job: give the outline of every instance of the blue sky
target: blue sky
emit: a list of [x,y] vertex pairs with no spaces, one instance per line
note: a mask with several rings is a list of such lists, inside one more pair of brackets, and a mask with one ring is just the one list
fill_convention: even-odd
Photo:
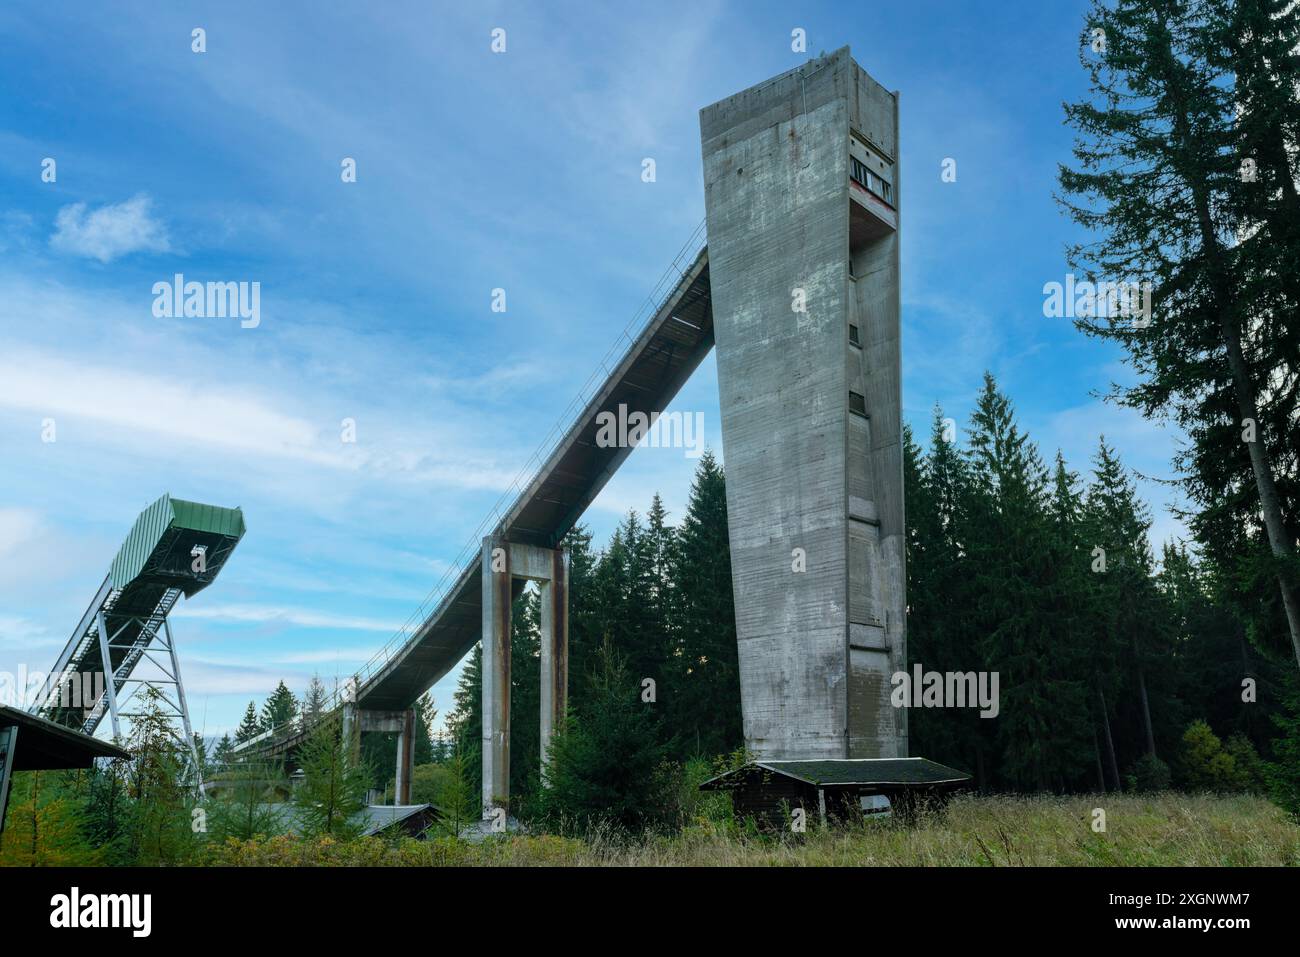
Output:
[[[850,44],[856,59],[884,86],[902,91],[904,414],[925,435],[933,402],[964,424],[985,368],[996,375],[1047,458],[1059,447],[1083,471],[1102,431],[1132,467],[1167,478],[1176,436],[1089,395],[1126,373],[1114,348],[1085,339],[1064,319],[1044,319],[1042,285],[1065,276],[1064,246],[1075,234],[1052,200],[1057,164],[1070,158],[1060,104],[1085,92],[1077,51],[1084,4],[1073,0],[884,4],[628,3],[150,3],[68,6],[24,1],[0,7],[0,671],[50,667],[138,512],[161,494],[244,508],[249,531],[219,581],[174,614],[195,728],[217,736],[283,678],[298,692],[315,671],[328,683],[353,673],[420,604],[634,313],[703,214],[697,110],[807,59],[791,51],[791,30],[806,29],[809,55]],[[679,449],[638,449],[586,515],[599,542],[628,508],[643,510],[656,489],[679,519],[694,463]],[[236,319],[155,318],[152,286],[180,272],[188,279],[261,283],[261,325],[245,330]],[[708,359],[673,406],[705,414],[706,441],[721,454],[714,363]],[[1178,533],[1164,487],[1141,484],[1156,511],[1156,542]],[[439,710],[449,708],[455,672],[433,688]],[[341,182],[342,158],[357,160],[357,182]],[[356,420],[357,442],[339,441],[343,418]],[[506,53],[491,53],[490,32],[506,30]],[[506,313],[490,310],[492,289],[506,289]],[[957,182],[940,181],[941,162],[957,160]],[[191,52],[193,28],[206,30],[207,52]],[[641,181],[643,158],[656,159],[656,182]],[[41,181],[44,158],[56,159],[57,181]],[[45,418],[56,420],[56,441],[41,441]]]

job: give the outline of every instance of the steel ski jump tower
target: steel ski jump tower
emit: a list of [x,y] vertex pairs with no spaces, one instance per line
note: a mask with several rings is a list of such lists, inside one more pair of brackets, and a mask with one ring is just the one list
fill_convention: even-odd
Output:
[[900,384],[898,99],[857,66],[846,47],[701,110],[701,126],[708,236],[745,740],[759,759],[891,758],[908,756],[906,710],[890,706],[890,676],[905,668],[904,519]]

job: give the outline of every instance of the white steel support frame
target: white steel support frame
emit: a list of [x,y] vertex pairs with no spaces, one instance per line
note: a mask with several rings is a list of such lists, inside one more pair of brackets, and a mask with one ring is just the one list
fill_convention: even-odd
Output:
[[[102,659],[108,671],[111,661],[110,652],[115,649],[127,652],[123,662],[105,676],[105,699],[110,714],[113,739],[122,741],[122,720],[142,717],[144,712],[124,710],[136,700],[144,688],[151,688],[157,692],[163,704],[172,735],[190,757],[195,774],[196,786],[202,785],[202,769],[194,739],[179,660],[169,620],[166,613],[126,617],[114,633],[108,631],[102,608],[96,617]],[[132,677],[142,658],[157,668],[158,675],[142,678]],[[140,632],[134,640],[118,644],[117,640],[131,623],[139,624]],[[92,733],[102,714],[102,703],[88,721],[88,733]],[[119,677],[118,672],[125,668],[127,673]]]
[[[115,673],[105,673],[105,694],[110,712],[112,733],[115,742],[121,741],[119,710],[117,698],[117,685]],[[111,665],[109,646],[108,632],[104,614],[102,608],[96,613],[96,624],[102,661],[106,672],[109,672]]]

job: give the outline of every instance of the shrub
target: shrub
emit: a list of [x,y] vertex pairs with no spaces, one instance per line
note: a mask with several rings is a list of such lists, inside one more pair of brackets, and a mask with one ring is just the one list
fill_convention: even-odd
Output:
[[1225,751],[1220,740],[1205,721],[1199,720],[1189,725],[1183,736],[1180,763],[1183,785],[1193,790],[1229,791],[1238,789],[1239,778],[1236,763],[1232,755]]
[[662,829],[677,824],[676,796],[680,793],[681,768],[668,762],[669,746],[660,740],[660,728],[654,713],[640,701],[640,689],[616,653],[606,645],[599,653],[599,666],[583,716],[571,716],[553,739],[549,750],[546,787],[541,788],[529,811],[532,825],[557,833],[590,833],[595,830],[631,833],[650,828]]
[[1127,776],[1129,790],[1137,792],[1152,792],[1166,790],[1170,787],[1172,777],[1170,767],[1155,754],[1147,754],[1136,761]]

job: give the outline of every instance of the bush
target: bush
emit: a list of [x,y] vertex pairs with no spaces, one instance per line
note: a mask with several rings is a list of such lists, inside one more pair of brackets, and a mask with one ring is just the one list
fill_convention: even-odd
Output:
[[599,653],[599,665],[584,715],[570,716],[549,747],[547,781],[527,811],[531,825],[556,833],[589,834],[672,828],[678,823],[677,796],[680,792],[682,769],[668,761],[670,746],[660,740],[660,725],[652,710],[640,700],[640,689],[614,651],[606,645]]
[[1224,750],[1221,741],[1205,721],[1199,720],[1189,725],[1183,736],[1180,763],[1182,783],[1191,790],[1226,791],[1239,790],[1239,773],[1233,756]]
[[1169,766],[1154,754],[1147,754],[1137,760],[1126,777],[1129,790],[1136,792],[1151,792],[1167,790],[1171,784],[1172,775]]
[[1232,757],[1236,768],[1236,790],[1259,794],[1265,792],[1265,766],[1251,741],[1244,734],[1234,733],[1225,744],[1225,752]]

